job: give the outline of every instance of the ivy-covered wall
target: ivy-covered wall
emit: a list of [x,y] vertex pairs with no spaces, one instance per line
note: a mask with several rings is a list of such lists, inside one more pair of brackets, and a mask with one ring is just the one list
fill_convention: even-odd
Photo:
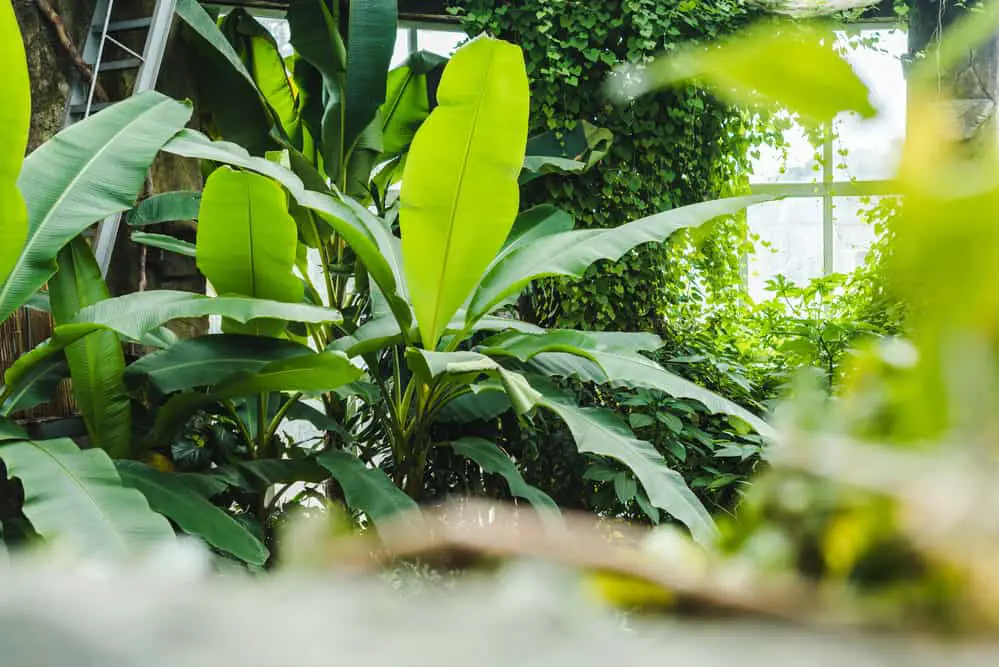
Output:
[[[673,3],[649,0],[524,0],[515,4],[500,0],[454,0],[451,11],[459,15],[469,35],[484,31],[514,42],[523,48],[532,85],[531,133],[569,128],[581,118],[612,131],[616,137],[610,153],[592,171],[575,178],[551,176],[529,184],[522,206],[549,201],[573,213],[579,228],[612,227],[662,210],[730,194],[745,187],[747,154],[757,135],[744,114],[726,106],[701,89],[690,87],[643,98],[623,106],[612,105],[605,94],[606,79],[617,63],[636,62],[671,49],[688,40],[710,40],[741,27],[751,18],[752,10],[746,0],[689,0]],[[534,290],[534,309],[543,324],[603,330],[647,330],[670,336],[670,323],[687,316],[739,282],[741,257],[746,238],[744,223],[734,220],[694,246],[689,237],[663,246],[646,245],[616,264],[604,262],[591,269],[584,281]]]

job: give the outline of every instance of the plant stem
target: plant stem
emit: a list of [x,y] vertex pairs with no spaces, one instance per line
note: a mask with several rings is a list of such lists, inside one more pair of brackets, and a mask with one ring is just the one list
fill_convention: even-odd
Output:
[[279,408],[267,427],[267,440],[269,441],[275,434],[277,429],[287,413],[302,396],[302,392],[296,392],[290,396]]

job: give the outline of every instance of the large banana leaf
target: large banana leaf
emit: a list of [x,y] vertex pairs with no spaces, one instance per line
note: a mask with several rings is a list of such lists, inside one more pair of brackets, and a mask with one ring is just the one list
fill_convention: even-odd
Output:
[[631,222],[616,228],[580,230],[546,236],[523,246],[492,266],[475,289],[467,314],[467,321],[471,322],[487,313],[508,296],[517,293],[532,280],[547,276],[581,277],[587,268],[597,260],[606,259],[617,260],[628,251],[645,242],[662,242],[677,230],[700,225],[720,216],[734,214],[750,205],[774,199],[766,195],[749,195],[705,202],[666,211]]
[[185,532],[202,538],[211,545],[252,565],[263,566],[269,556],[267,548],[242,524],[209,501],[179,475],[162,472],[137,462],[124,460],[116,462],[117,469],[124,485],[137,490],[147,499],[152,509],[169,518]]
[[[17,187],[17,181],[27,145],[31,111],[30,88],[25,51],[20,32],[11,1],[0,4],[0,61],[3,65],[5,75],[3,84],[0,88],[0,284],[4,281],[19,255],[28,233],[28,219],[24,201]],[[0,315],[1,322],[7,315]]]
[[301,302],[303,295],[303,284],[294,274],[297,244],[297,225],[288,211],[286,195],[277,183],[259,174],[222,167],[213,172],[206,183],[201,202],[197,234],[197,265],[218,294],[232,294],[292,303]]
[[132,340],[138,340],[163,324],[175,319],[201,317],[214,314],[244,323],[261,318],[279,319],[307,323],[339,323],[343,317],[336,311],[316,306],[286,303],[246,297],[230,296],[212,297],[168,289],[133,293],[102,301],[83,309],[74,321],[78,323],[95,323],[117,332],[121,335]]
[[543,398],[540,403],[560,416],[569,428],[580,452],[606,456],[619,460],[631,469],[642,485],[653,504],[671,514],[686,525],[695,539],[703,544],[709,544],[716,538],[717,530],[710,515],[689,488],[681,475],[667,467],[666,462],[650,443],[637,439],[623,422],[610,410],[599,408],[582,408],[573,404],[553,388],[542,388]]
[[173,530],[164,518],[151,510],[145,497],[134,489],[124,487],[111,459],[100,449],[81,450],[69,439],[41,441],[22,441],[0,446],[0,458],[6,464],[9,474],[22,479],[25,495],[23,511],[37,532],[48,541],[81,549],[85,555],[124,556],[174,538]]
[[163,394],[195,387],[211,386],[239,373],[253,373],[272,362],[289,357],[312,354],[312,350],[306,346],[288,340],[233,334],[221,334],[204,336],[183,340],[166,349],[147,354],[129,366],[125,377],[132,383],[144,377]]
[[568,330],[558,330],[537,334],[509,332],[495,336],[483,342],[480,352],[495,356],[512,356],[524,362],[530,361],[533,369],[546,376],[570,377],[600,384],[605,383],[634,388],[638,387],[662,391],[673,396],[698,400],[713,412],[735,415],[747,422],[762,435],[773,437],[774,431],[766,422],[739,405],[666,370],[652,360],[638,353],[639,350],[654,350],[661,346],[661,340],[653,334],[620,332],[587,332]]
[[111,214],[130,209],[142,185],[149,166],[164,143],[185,125],[191,114],[188,107],[153,91],[147,91],[117,104],[65,129],[32,153],[25,161],[18,184],[28,206],[29,230],[27,241],[6,282],[0,285],[0,322],[43,286],[56,270],[55,259],[60,249],[90,225]]
[[344,493],[344,498],[348,506],[363,511],[372,522],[376,525],[383,520],[405,512],[414,512],[418,507],[413,500],[394,485],[390,479],[380,470],[368,467],[357,457],[346,452],[333,450],[320,453],[315,460],[327,469],[340,486]]
[[465,437],[449,443],[450,447],[458,454],[475,462],[486,473],[497,474],[506,479],[511,495],[528,500],[542,515],[559,514],[558,504],[544,492],[526,482],[511,459],[494,443],[479,437]]
[[416,132],[436,105],[436,94],[447,59],[427,51],[420,51],[410,55],[404,63],[390,71],[387,78],[386,99],[380,109],[382,128],[383,151],[379,161],[387,160],[404,152],[410,145]]
[[[88,335],[66,347],[65,354],[72,380],[72,391],[93,445],[105,450],[113,457],[125,457],[130,450],[132,418],[130,402],[125,390],[124,380],[125,362],[121,342],[115,331],[103,330]],[[58,254],[59,269],[49,284],[52,313],[57,325],[69,322],[85,307],[109,298],[109,293],[89,244],[81,235],[75,239]]]
[[386,98],[386,80],[396,40],[397,14],[397,0],[350,0],[348,14],[347,68],[345,90],[345,104],[344,146],[351,151],[357,150],[357,139],[374,119],[379,108]]
[[[311,114],[308,108],[303,109],[303,118],[310,127],[313,137],[320,140],[320,151],[327,174],[336,179],[342,167],[342,159],[347,148],[344,138],[345,93],[347,62],[347,52],[340,34],[337,15],[332,14],[326,0],[295,0],[289,4],[287,16],[289,22],[291,43],[299,57],[311,66],[311,71],[318,71],[322,79],[323,91],[321,103],[307,84],[311,82],[311,77],[302,77],[299,72],[300,68],[296,64],[296,80],[300,81],[304,96],[313,98],[306,105],[315,107],[317,113]],[[320,115],[320,125],[316,126],[313,115]],[[340,3],[333,3],[335,9]]]
[[507,237],[517,213],[519,198],[517,179],[523,162],[527,133],[529,90],[523,57],[519,47],[482,36],[458,50],[445,69],[438,93],[439,104],[415,135],[408,158],[401,193],[400,221],[404,262],[407,284],[425,349],[433,349],[452,315],[461,306]]

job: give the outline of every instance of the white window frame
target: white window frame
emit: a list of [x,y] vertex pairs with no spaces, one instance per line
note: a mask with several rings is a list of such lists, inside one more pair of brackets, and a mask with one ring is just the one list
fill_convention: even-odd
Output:
[[[823,125],[823,136],[820,165],[822,180],[816,183],[764,183],[750,184],[750,193],[772,195],[786,198],[801,197],[814,198],[819,196],[822,200],[822,275],[828,275],[834,272],[835,225],[834,212],[834,198],[846,196],[892,196],[898,194],[897,187],[891,180],[836,180],[836,168],[834,156],[834,145],[833,122],[828,122]],[[861,30],[882,30],[901,29],[898,23],[890,21],[867,21],[849,26]]]

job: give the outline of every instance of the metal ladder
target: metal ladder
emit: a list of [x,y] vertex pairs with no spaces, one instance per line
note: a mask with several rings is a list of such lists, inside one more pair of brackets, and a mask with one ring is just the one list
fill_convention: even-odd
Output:
[[[160,71],[175,10],[176,0],[156,0],[151,17],[117,21],[113,20],[114,0],[97,0],[81,56],[94,74],[89,82],[77,76],[71,88],[65,124],[69,125],[88,117],[113,102],[94,101],[100,73],[125,70],[137,70],[134,85],[129,95],[134,95],[154,88]],[[103,275],[106,277],[120,224],[121,214],[114,214],[99,223],[94,242],[94,253]],[[115,35],[146,30],[144,46],[141,53],[125,45]],[[118,49],[128,57],[113,59],[105,58],[108,45]]]

